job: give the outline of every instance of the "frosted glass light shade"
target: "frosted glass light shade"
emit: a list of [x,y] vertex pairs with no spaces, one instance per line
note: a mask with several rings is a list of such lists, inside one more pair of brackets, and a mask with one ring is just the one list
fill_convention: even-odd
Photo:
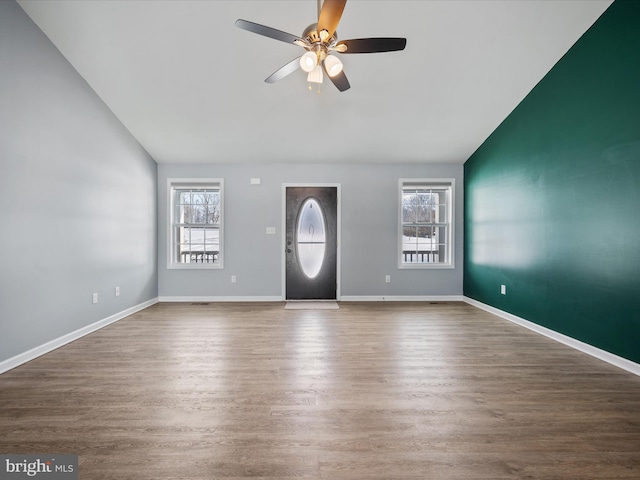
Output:
[[341,61],[334,55],[328,55],[325,60],[324,63],[327,73],[330,77],[334,77],[340,73],[343,69],[343,65]]
[[300,66],[302,70],[308,73],[312,71],[317,65],[317,55],[314,51],[309,51],[300,57]]
[[310,83],[317,83],[319,84],[323,82],[323,78],[322,67],[318,65],[313,69],[313,70],[309,72],[307,80]]

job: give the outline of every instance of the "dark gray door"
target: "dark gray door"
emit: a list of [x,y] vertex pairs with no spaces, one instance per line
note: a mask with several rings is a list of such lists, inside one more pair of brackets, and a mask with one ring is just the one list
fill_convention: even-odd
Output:
[[286,187],[286,299],[291,300],[316,299],[336,299],[337,283],[337,187]]

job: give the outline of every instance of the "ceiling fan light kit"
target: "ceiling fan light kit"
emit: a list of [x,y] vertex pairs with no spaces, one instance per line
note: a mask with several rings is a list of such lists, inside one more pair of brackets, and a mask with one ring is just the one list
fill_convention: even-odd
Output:
[[322,83],[323,70],[340,92],[345,91],[351,87],[343,70],[343,63],[333,52],[342,54],[387,52],[403,50],[406,45],[406,38],[369,38],[346,40],[338,42],[336,31],[337,26],[341,18],[347,0],[317,0],[318,6],[318,22],[308,26],[300,37],[269,27],[241,19],[236,20],[236,26],[244,30],[301,47],[307,50],[304,54],[289,62],[264,80],[268,83],[274,83],[294,72],[299,68],[308,74],[307,80],[311,83]]

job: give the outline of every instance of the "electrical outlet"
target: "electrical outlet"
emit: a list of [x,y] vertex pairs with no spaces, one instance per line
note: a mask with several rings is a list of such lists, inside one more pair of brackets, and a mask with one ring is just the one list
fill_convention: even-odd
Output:
[[232,275],[231,278],[231,283],[236,283],[236,275]]
[[120,296],[120,288],[121,287],[117,286],[115,288],[115,295],[116,297]]
[[503,295],[506,295],[506,285],[501,285],[500,293]]
[[385,277],[385,281],[386,283],[390,283],[391,281],[391,277],[390,275],[386,275]]
[[97,304],[98,302],[98,293],[93,293],[92,296],[92,302],[93,304]]

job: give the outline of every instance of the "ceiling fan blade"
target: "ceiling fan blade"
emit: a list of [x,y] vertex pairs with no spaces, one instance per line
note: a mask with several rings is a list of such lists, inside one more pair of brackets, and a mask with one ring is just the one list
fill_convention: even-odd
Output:
[[350,88],[349,82],[343,70],[338,74],[333,77],[329,76],[327,72],[326,67],[323,61],[323,69],[327,76],[340,92],[344,92]]
[[290,62],[286,64],[264,80],[267,83],[274,83],[289,75],[295,71],[300,68],[300,57],[296,57],[295,59]]
[[239,28],[254,33],[291,44],[296,44],[296,41],[308,43],[299,37],[276,29],[242,19],[238,19],[234,24]]
[[372,53],[396,51],[403,50],[405,47],[407,42],[406,38],[365,38],[361,39],[342,40],[335,46],[345,45],[347,49],[342,53],[338,47],[337,50],[341,53],[347,54],[364,53]]
[[317,29],[320,36],[322,30],[326,30],[328,34],[327,38],[330,38],[334,34],[342,15],[347,0],[324,0],[319,16]]

